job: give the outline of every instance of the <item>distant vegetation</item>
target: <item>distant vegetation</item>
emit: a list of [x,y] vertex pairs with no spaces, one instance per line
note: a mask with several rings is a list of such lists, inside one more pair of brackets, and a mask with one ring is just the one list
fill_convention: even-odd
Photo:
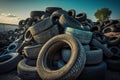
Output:
[[103,23],[105,21],[109,20],[110,16],[112,12],[109,8],[100,8],[102,9],[98,9],[95,13],[94,15],[98,21],[98,22]]

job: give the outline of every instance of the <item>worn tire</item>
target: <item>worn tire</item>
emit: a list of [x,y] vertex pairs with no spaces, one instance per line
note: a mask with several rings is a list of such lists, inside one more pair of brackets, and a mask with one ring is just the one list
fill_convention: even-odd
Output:
[[81,23],[74,18],[70,16],[66,15],[64,15],[64,14],[60,16],[59,23],[63,28],[68,27],[70,27],[80,29],[84,29],[83,26],[81,28]]
[[37,80],[35,79],[39,80],[38,79],[40,80],[39,76],[37,72],[36,64],[36,60],[22,59],[24,60],[21,60],[18,64],[17,68],[18,76],[24,80]]
[[47,30],[38,34],[34,36],[33,37],[35,41],[39,44],[43,44],[47,42],[48,40],[54,36],[59,34],[58,25],[55,25],[53,26]]
[[11,43],[7,48],[7,52],[15,52],[18,46],[18,43]]
[[112,32],[116,32],[117,31],[114,25],[110,25],[112,26],[105,27],[102,31],[104,33]]
[[79,41],[83,44],[89,44],[92,39],[92,37],[93,33],[89,31],[85,31],[77,29],[72,28],[70,27],[66,27],[65,29],[65,33],[71,35],[76,36],[74,37],[78,38]]
[[107,66],[105,62],[103,62],[97,65],[91,66],[85,66],[85,67],[82,73],[77,79],[78,80],[105,80],[105,74],[107,70]]
[[107,66],[108,64],[108,69],[120,72],[120,59],[115,60],[109,59],[107,61],[106,59]]
[[30,28],[27,28],[29,29],[25,32],[24,36],[24,40],[28,42],[32,40],[33,39],[32,35],[30,31]]
[[43,21],[39,22],[33,26],[31,28],[30,26],[30,31],[32,35],[33,36],[38,34],[46,30],[47,30],[53,26],[52,20],[49,18],[44,19]]
[[90,51],[90,46],[88,45],[83,45],[83,46],[85,50],[86,51]]
[[69,15],[75,18],[76,14],[76,11],[74,9],[70,9],[69,11],[68,9],[68,15]]
[[102,49],[96,48],[91,49],[93,50],[87,51],[86,52],[86,65],[92,65],[101,63],[103,60],[103,53]]
[[94,46],[102,49],[105,56],[109,58],[113,56],[113,53],[106,47],[98,41],[95,39],[94,38],[91,42]]
[[84,21],[88,18],[87,17],[86,13],[81,13],[77,14],[75,18],[79,21],[82,22],[80,21]]
[[18,63],[21,59],[22,57],[18,54],[20,53],[7,53],[9,54],[1,55],[0,58],[0,73],[4,73],[12,70],[15,69]]
[[25,46],[23,51],[24,51],[25,56],[30,59],[37,59],[39,52],[43,45],[39,44],[40,45],[30,46]]
[[30,14],[31,19],[32,18],[36,17],[40,17],[44,14],[46,13],[43,11],[31,11]]
[[115,35],[117,36],[112,36],[108,37],[110,38],[108,42],[108,45],[113,46],[114,46],[120,43],[120,34],[119,36]]
[[109,46],[110,52],[111,50],[114,54],[116,56],[120,57],[120,48],[116,46],[111,46],[110,48]]
[[51,14],[55,11],[60,10],[62,10],[62,8],[58,7],[47,7],[45,10],[45,12]]
[[113,20],[109,20],[105,22],[104,23],[104,27],[110,26],[113,22]]
[[[62,80],[71,80],[76,79],[76,76],[77,78],[79,74],[80,75],[82,70],[83,70],[86,58],[85,52],[83,47],[79,41],[72,36],[67,35],[65,34],[61,34],[63,35],[59,35],[54,37],[47,42],[42,48],[39,54],[37,61],[37,69],[38,73],[42,79],[47,80],[53,80],[57,79]],[[56,70],[49,69],[51,68],[47,66],[49,65],[45,63],[47,62],[43,62],[46,61],[47,55],[47,54],[51,55],[50,54],[52,55],[56,53],[55,52],[59,49],[61,49],[59,48],[64,46],[65,45],[69,45],[71,48],[71,53],[72,51],[70,59],[66,65],[65,65],[61,68],[57,70]],[[51,57],[52,59],[52,56]]]

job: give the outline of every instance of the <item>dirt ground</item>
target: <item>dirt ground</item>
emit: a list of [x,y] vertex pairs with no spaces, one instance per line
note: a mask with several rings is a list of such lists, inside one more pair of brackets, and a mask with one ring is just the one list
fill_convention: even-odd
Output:
[[[17,76],[17,72],[18,71],[14,70],[8,73],[2,74],[0,74],[0,80],[22,80]],[[105,80],[120,80],[120,72],[111,71],[107,71],[106,74]]]

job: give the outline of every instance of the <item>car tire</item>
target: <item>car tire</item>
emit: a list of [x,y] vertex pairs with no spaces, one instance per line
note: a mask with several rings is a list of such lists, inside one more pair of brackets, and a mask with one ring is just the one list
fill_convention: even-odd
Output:
[[77,29],[72,28],[70,27],[66,27],[65,30],[65,34],[68,34],[76,37],[76,39],[77,37],[79,41],[83,44],[89,44],[92,39],[93,33],[89,31],[85,31]]
[[[48,41],[47,42],[42,48],[38,56],[37,63],[37,69],[38,73],[42,79],[49,80],[53,80],[57,79],[62,80],[72,80],[76,78],[81,72],[83,70],[86,58],[85,51],[83,47],[79,41],[72,36],[70,36],[66,34],[61,34],[63,35],[59,35],[54,37]],[[54,53],[59,49],[61,49],[59,48],[64,46],[65,45],[69,45],[71,48],[71,55],[70,59],[62,68],[55,70],[53,68],[53,71],[50,67],[51,65],[48,68],[48,64],[47,63],[46,65],[46,60],[49,61],[47,57],[53,58],[51,57],[56,54]],[[51,59],[50,58],[50,62],[49,64],[51,64]],[[48,53],[51,56],[47,56]]]
[[38,34],[34,36],[33,37],[35,41],[39,44],[43,44],[47,42],[48,40],[54,36],[59,34],[58,26],[56,25],[54,25],[54,26],[47,30]]
[[77,14],[75,18],[79,21],[82,22],[80,21],[84,21],[88,18],[87,17],[86,13],[81,13]]
[[25,56],[30,59],[37,59],[39,52],[43,45],[39,44],[40,45],[30,46],[25,46],[23,51],[24,51]]
[[36,80],[40,78],[37,72],[36,64],[36,60],[22,59],[24,60],[22,60],[18,63],[17,70],[18,76],[24,80]]
[[12,70],[15,69],[18,63],[22,58],[19,54],[20,53],[7,53],[9,54],[1,55],[0,58],[0,73],[4,73]]
[[51,14],[55,11],[60,10],[62,10],[62,8],[58,7],[47,7],[45,10],[45,12]]
[[93,50],[87,51],[86,52],[86,65],[92,65],[101,63],[103,60],[103,53],[102,49],[96,48],[91,49]]

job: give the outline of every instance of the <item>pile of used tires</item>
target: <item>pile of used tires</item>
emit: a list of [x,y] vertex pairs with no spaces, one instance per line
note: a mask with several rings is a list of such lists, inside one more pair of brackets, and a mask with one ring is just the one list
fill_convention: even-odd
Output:
[[9,71],[17,67],[17,72],[19,77],[23,80],[77,80],[104,80],[107,69],[113,70],[120,71],[120,32],[120,20],[114,20],[106,21],[104,24],[94,23],[89,19],[87,17],[86,13],[80,13],[76,15],[76,11],[73,9],[66,11],[61,8],[57,7],[48,7],[43,11],[33,11],[30,13],[30,17],[25,20],[21,20],[19,23],[19,27],[23,29],[25,29],[24,30],[21,35],[6,48],[4,54],[0,54],[0,73],[4,73]]

